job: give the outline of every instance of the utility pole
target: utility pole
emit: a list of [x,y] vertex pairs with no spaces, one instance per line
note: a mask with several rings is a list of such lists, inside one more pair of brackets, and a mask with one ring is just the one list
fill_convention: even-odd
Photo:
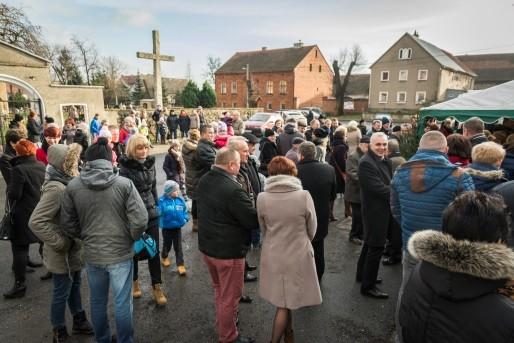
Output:
[[246,108],[249,108],[250,88],[251,88],[250,75],[249,68],[249,64],[246,64],[246,75],[247,91]]

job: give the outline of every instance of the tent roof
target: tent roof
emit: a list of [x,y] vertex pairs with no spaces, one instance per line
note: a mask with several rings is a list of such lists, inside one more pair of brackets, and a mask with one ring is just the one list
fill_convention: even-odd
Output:
[[473,116],[480,116],[484,121],[488,122],[494,121],[501,117],[509,117],[514,118],[514,81],[511,81],[489,88],[464,94],[454,99],[425,108],[421,108],[420,117],[432,116],[441,119],[452,116],[461,121]]

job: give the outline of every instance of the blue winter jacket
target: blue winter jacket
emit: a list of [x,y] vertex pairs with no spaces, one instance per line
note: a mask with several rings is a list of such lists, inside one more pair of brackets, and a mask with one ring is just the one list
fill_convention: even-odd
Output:
[[477,191],[489,192],[496,186],[501,183],[508,181],[504,176],[504,171],[493,165],[489,164],[473,162],[464,169],[472,178]]
[[187,223],[189,219],[188,209],[186,204],[182,197],[172,198],[163,195],[159,198],[158,205],[158,211],[160,215],[160,229],[179,229]]
[[446,155],[440,152],[429,150],[419,150],[408,162],[399,167],[394,175],[391,185],[391,207],[392,213],[396,220],[401,226],[402,231],[403,247],[406,251],[408,241],[412,234],[419,230],[431,229],[440,231],[442,224],[442,212],[457,195],[464,191],[474,190],[474,185],[471,176],[467,174],[460,168],[449,161]]

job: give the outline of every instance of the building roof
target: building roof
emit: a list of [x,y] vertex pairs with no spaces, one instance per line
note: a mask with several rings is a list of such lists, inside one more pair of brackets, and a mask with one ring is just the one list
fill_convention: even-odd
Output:
[[[368,97],[369,93],[370,74],[354,74],[350,76],[349,82],[346,89],[346,96],[350,97],[355,96],[364,97]],[[341,75],[341,82],[344,82],[345,75]]]
[[491,54],[469,55],[465,55],[457,56],[458,59],[469,68],[473,70],[478,76],[475,82],[477,83],[484,82],[491,82],[495,83],[502,82],[506,82],[514,79],[514,53],[504,53],[500,54]]
[[317,45],[311,45],[307,46],[301,46],[288,48],[274,49],[269,49],[263,48],[262,50],[245,52],[237,52],[224,64],[216,71],[216,74],[241,74],[246,72],[243,68],[248,64],[251,73],[262,72],[283,72],[292,71],[305,57]]
[[[169,94],[175,94],[180,91],[184,89],[188,82],[188,79],[183,79],[171,78],[161,77],[162,84],[166,89]],[[140,77],[142,78],[145,89],[145,96],[147,96],[152,99],[154,95],[154,81],[153,74],[141,74]],[[122,75],[121,80],[126,86],[131,87],[136,83],[137,75]]]
[[[421,39],[417,36],[413,35],[409,33],[405,33],[398,41],[402,39],[406,36],[410,37],[413,40],[432,57],[444,68],[463,73],[473,76],[477,76],[474,72],[464,64],[460,62],[457,58],[450,53],[426,41]],[[379,60],[383,57],[384,53],[381,57],[370,66],[371,67]],[[395,42],[391,47],[396,44]],[[386,52],[390,50],[388,49]]]

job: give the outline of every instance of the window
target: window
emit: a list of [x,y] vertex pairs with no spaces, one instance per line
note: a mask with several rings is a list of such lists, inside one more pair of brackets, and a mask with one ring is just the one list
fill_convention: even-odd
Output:
[[388,92],[379,92],[379,98],[378,102],[381,103],[387,103],[388,101]]
[[418,104],[422,104],[426,102],[426,91],[417,91],[415,95],[415,103]]
[[316,48],[315,53],[315,58],[319,57],[318,56],[318,52]]
[[222,82],[221,85],[221,94],[226,94],[227,92],[227,86],[225,82]]
[[268,103],[267,104],[267,110],[272,110],[272,103],[270,102]]
[[408,70],[400,70],[399,73],[399,81],[407,81],[408,79]]
[[283,80],[281,82],[280,80],[279,86],[279,90],[280,94],[282,94],[283,95],[287,93],[287,82]]
[[280,109],[283,110],[287,109],[286,108],[286,107],[285,103],[281,103],[280,105]]
[[400,91],[402,92],[397,92],[397,103],[406,103],[407,95],[408,94],[404,91]]
[[381,71],[381,75],[380,80],[383,81],[389,81],[389,71]]
[[231,94],[237,94],[237,81],[232,81],[231,86]]
[[403,49],[399,49],[399,53],[398,58],[401,60],[407,59],[411,59],[412,57],[412,49],[410,48],[401,48]]
[[222,102],[221,105],[222,108],[225,108],[226,104],[225,102]]
[[322,67],[323,66],[319,65],[319,70],[320,74],[322,71]]
[[271,95],[273,94],[273,81],[267,81],[266,84],[266,94]]
[[237,108],[238,106],[237,107],[237,102],[233,102],[232,104],[232,108]]
[[424,69],[420,69],[419,71],[418,69],[418,80],[420,81],[429,79],[428,78],[428,70]]
[[312,65],[313,64],[310,64],[309,67],[309,71],[312,72],[312,68],[313,70]]

